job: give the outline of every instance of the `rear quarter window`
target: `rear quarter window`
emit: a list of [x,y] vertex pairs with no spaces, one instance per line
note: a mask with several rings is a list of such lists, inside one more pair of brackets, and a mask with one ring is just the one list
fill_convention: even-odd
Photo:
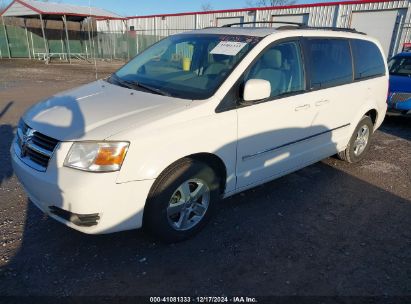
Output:
[[382,76],[386,74],[385,68],[384,59],[378,47],[373,42],[362,40],[351,40],[351,44],[354,61],[354,74],[355,80],[358,80],[375,77]]

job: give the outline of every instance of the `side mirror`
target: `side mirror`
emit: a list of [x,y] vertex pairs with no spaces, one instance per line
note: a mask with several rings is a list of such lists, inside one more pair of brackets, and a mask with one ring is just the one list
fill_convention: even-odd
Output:
[[245,84],[243,94],[243,100],[246,101],[256,101],[265,99],[270,97],[271,93],[271,85],[269,81],[261,79],[249,79]]

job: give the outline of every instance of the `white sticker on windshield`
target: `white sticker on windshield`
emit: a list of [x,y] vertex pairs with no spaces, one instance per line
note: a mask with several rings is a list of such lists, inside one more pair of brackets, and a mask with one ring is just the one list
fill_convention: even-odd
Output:
[[218,54],[223,55],[234,56],[238,54],[238,52],[248,43],[242,42],[226,41],[222,41],[212,50],[211,50],[210,54]]

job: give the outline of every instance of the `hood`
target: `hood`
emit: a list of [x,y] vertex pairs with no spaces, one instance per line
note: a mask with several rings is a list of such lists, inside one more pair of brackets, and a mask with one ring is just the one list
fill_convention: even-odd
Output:
[[46,135],[62,141],[83,140],[102,140],[133,126],[150,122],[154,120],[182,110],[191,102],[186,100],[158,95],[129,89],[100,80],[56,95],[55,95],[35,105],[24,114],[23,119],[30,127]]
[[390,75],[390,92],[394,93],[395,92],[410,92],[411,94],[411,77],[404,76]]

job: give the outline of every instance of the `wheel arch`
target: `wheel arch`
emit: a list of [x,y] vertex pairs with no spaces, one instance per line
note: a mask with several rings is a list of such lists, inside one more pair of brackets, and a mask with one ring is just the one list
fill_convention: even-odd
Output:
[[[174,161],[163,169],[158,175],[157,180],[166,173],[171,170],[173,170],[182,162],[187,159],[195,160],[203,163],[209,166],[220,178],[220,190],[221,194],[224,194],[226,186],[227,176],[227,168],[224,162],[220,157],[215,154],[207,152],[201,152],[197,153],[191,154],[180,158]],[[150,193],[156,186],[156,181],[151,188]]]
[[375,109],[370,109],[369,111],[364,114],[364,116],[369,116],[371,119],[374,126],[375,126],[378,118],[378,111]]
[[381,111],[380,110],[375,103],[371,102],[368,103],[364,104],[358,111],[356,116],[352,121],[352,123],[350,129],[350,133],[351,135],[354,131],[357,125],[361,120],[364,116],[369,116],[374,126],[374,133],[378,128],[382,122],[383,117],[380,116],[384,114],[379,112]]
[[204,163],[211,167],[220,178],[220,191],[222,195],[225,191],[227,176],[227,168],[223,160],[218,156],[214,154],[210,153],[204,153],[206,152],[202,153],[197,153],[186,156],[185,158],[190,158]]

